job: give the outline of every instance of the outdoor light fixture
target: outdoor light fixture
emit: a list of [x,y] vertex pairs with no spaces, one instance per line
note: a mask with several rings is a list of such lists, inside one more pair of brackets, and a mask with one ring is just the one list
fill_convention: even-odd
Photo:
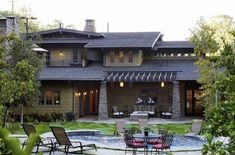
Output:
[[87,92],[84,92],[83,95],[87,95]]
[[165,84],[164,82],[161,82],[161,86],[162,88],[166,85]]
[[79,93],[75,93],[75,96],[79,96]]
[[63,56],[63,52],[61,50],[59,54],[61,56]]
[[120,87],[124,87],[124,82],[121,81],[120,83]]

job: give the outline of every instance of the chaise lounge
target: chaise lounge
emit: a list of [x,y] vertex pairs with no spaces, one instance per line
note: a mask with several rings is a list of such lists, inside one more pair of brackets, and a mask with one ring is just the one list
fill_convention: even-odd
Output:
[[[61,151],[66,153],[66,155],[69,153],[74,153],[83,154],[84,151],[89,150],[97,150],[95,144],[87,144],[83,145],[80,141],[70,141],[70,140],[65,131],[64,128],[60,127],[50,127],[52,131],[52,132],[55,137],[57,141],[56,145],[52,148],[50,153],[50,155],[52,151],[57,150]],[[71,150],[72,148],[72,152]]]

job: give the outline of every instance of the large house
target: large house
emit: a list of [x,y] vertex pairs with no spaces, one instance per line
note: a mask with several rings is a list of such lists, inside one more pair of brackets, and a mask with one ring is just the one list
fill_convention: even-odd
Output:
[[112,106],[116,105],[120,111],[126,108],[132,113],[137,98],[146,98],[150,97],[155,101],[156,109],[155,107],[156,117],[162,111],[167,111],[171,106],[172,112],[172,118],[177,118],[190,115],[201,115],[203,111],[201,103],[196,97],[200,92],[199,88],[200,86],[196,81],[198,76],[197,69],[194,63],[197,58],[193,52],[194,46],[186,41],[163,41],[163,35],[159,32],[138,32],[116,33],[111,32],[103,33],[97,33],[95,30],[95,24],[94,20],[86,20],[86,25],[84,31],[61,28],[38,32],[34,35],[39,35],[42,39],[39,46],[47,50],[45,54],[46,66],[40,73],[39,78],[42,84],[41,90],[42,92],[41,99],[35,109],[41,113],[45,113],[58,112],[63,113],[70,112],[74,113],[77,118],[89,115],[97,115],[99,119],[106,119],[112,116]]

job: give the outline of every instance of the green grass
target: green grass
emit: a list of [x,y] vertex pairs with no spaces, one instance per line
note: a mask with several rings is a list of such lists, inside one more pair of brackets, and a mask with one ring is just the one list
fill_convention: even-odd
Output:
[[[51,131],[49,127],[50,126],[60,126],[65,128],[66,129],[74,130],[83,129],[89,129],[100,130],[103,134],[108,135],[113,135],[115,130],[115,124],[98,123],[88,122],[41,122],[39,123],[30,123],[35,125],[36,129],[39,134],[42,134],[46,132],[50,132]],[[160,129],[165,129],[175,133],[176,134],[184,134],[188,132],[191,126],[191,124],[190,123],[184,124],[162,124],[150,125],[151,129],[155,132],[159,131],[157,130]],[[11,123],[8,128],[11,132],[13,134],[24,134],[24,132],[19,123]],[[127,128],[138,128],[138,125],[136,124],[129,124],[128,123]]]

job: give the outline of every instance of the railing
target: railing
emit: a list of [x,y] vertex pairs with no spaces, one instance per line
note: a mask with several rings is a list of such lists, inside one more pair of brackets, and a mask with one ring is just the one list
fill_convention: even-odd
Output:
[[81,67],[82,66],[82,62],[75,62],[71,60],[46,60],[45,63],[47,67],[52,67],[52,66],[54,67],[59,66],[57,67],[69,66],[67,67],[72,66],[70,67],[74,66],[78,66]]

